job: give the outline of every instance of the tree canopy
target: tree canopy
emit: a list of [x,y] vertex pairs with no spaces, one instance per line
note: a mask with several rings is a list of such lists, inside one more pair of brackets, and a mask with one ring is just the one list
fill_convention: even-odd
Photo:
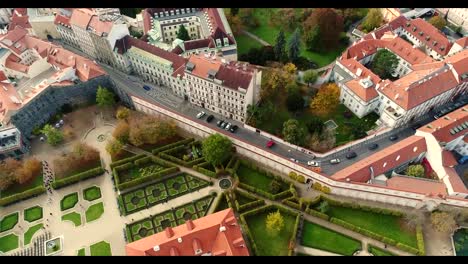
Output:
[[107,89],[100,86],[98,86],[96,97],[96,102],[100,107],[111,106],[115,105],[116,101],[113,93]]
[[279,210],[275,211],[277,212],[272,212],[267,215],[266,222],[266,228],[268,232],[272,235],[275,235],[281,231],[284,227],[284,219]]
[[131,144],[136,146],[140,146],[144,144],[155,144],[162,141],[168,140],[176,135],[176,124],[172,121],[153,116],[146,115],[142,117],[137,117],[130,120],[129,125],[130,129],[129,134],[129,140]]
[[285,36],[283,30],[280,30],[276,39],[274,48],[275,56],[276,60],[280,61],[284,61],[285,57],[286,57],[286,53],[285,49],[286,45],[286,41]]
[[22,161],[18,161],[12,158],[8,158],[0,162],[0,190],[5,190],[13,184],[15,183],[22,184],[29,182],[34,178],[40,175],[42,167],[41,162],[35,158],[32,157]]
[[190,37],[188,32],[184,25],[181,25],[179,28],[177,35],[177,38],[182,40],[185,41],[190,40]]
[[47,137],[47,141],[50,145],[55,146],[59,144],[63,141],[64,137],[62,131],[59,130],[49,124],[46,124],[42,130],[41,132]]
[[295,112],[304,108],[304,103],[305,101],[303,97],[298,89],[293,89],[293,90],[288,92],[288,95],[286,101],[287,107],[289,111],[294,112]]
[[283,123],[283,130],[282,132],[284,140],[290,143],[298,145],[303,145],[306,134],[305,130],[301,125],[298,120],[294,119],[290,119]]
[[328,8],[316,8],[311,14],[303,23],[303,31],[308,33],[304,36],[307,47],[307,49],[314,51],[328,51],[337,48],[339,43],[340,35],[344,28],[343,19],[334,9]]
[[202,145],[202,153],[205,160],[209,162],[216,167],[221,165],[231,156],[232,152],[232,142],[226,137],[219,134],[213,134],[204,139]]
[[311,102],[310,107],[313,112],[319,116],[323,116],[328,114],[334,112],[339,103],[340,90],[338,86],[334,83],[323,84]]
[[364,19],[362,23],[362,28],[365,32],[369,32],[382,25],[383,21],[383,17],[381,12],[379,8],[371,8],[368,13]]
[[376,74],[382,79],[387,79],[392,78],[392,75],[398,65],[399,60],[395,54],[386,49],[380,49],[376,54],[372,62],[371,67],[372,72]]
[[445,19],[439,15],[440,16],[434,16],[430,18],[428,22],[438,29],[441,30],[447,25],[447,23]]
[[308,70],[304,72],[303,78],[304,82],[308,84],[309,85],[315,83],[318,78],[318,75],[316,71],[314,70]]
[[128,118],[130,114],[130,109],[129,109],[125,107],[119,107],[116,113],[116,118],[120,120],[124,120]]
[[444,233],[451,233],[456,230],[457,226],[457,224],[454,218],[454,216],[446,212],[438,211],[431,213],[431,221],[432,225],[436,231]]
[[407,174],[408,176],[419,177],[424,177],[424,175],[425,171],[423,166],[419,164],[415,164],[417,165],[410,165],[407,169]]
[[301,41],[300,36],[300,32],[298,28],[294,31],[288,42],[288,52],[289,60],[292,62],[296,62],[299,57],[300,51]]

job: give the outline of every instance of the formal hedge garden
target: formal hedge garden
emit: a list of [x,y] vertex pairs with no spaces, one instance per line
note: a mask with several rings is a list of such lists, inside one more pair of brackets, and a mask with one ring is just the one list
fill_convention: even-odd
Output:
[[0,251],[4,253],[15,249],[18,248],[19,244],[19,240],[18,236],[12,233],[12,234],[7,235],[2,237],[0,237]]
[[208,186],[212,183],[185,173],[182,173],[156,182],[139,188],[121,195],[118,197],[120,210],[123,215],[128,215],[153,206],[160,203],[166,202],[191,192],[193,192]]
[[68,186],[77,182],[80,181],[88,179],[102,175],[105,171],[106,170],[102,167],[98,167],[76,174],[72,175],[62,179],[57,179],[52,182],[52,188],[57,189]]
[[171,148],[161,151],[159,151],[157,155],[161,158],[165,160],[170,161],[182,166],[190,168],[197,164],[201,163],[205,161],[202,155],[202,149],[200,141],[191,141],[193,142],[181,144]]
[[111,247],[109,243],[105,241],[101,241],[90,246],[90,252],[91,256],[112,256]]
[[34,207],[29,208],[24,211],[24,220],[28,221],[29,222],[33,222],[37,220],[42,219],[43,215],[43,211],[42,207],[38,206],[34,206]]
[[4,206],[12,204],[30,198],[35,197],[47,191],[43,185],[43,181],[42,168],[40,175],[38,175],[31,181],[23,184],[15,183],[9,187],[5,190],[1,191],[0,202],[0,206]]
[[211,195],[206,196],[194,201],[166,211],[152,217],[146,218],[144,219],[126,226],[127,242],[132,242],[162,231],[167,227],[175,227],[184,223],[190,219],[194,220],[206,215],[216,195],[216,192]]
[[4,232],[10,230],[14,228],[18,222],[19,218],[19,212],[15,212],[15,213],[10,214],[2,218],[0,222],[0,232]]
[[43,226],[43,224],[41,223],[36,225],[35,225],[29,228],[24,234],[24,244],[25,246],[29,244],[31,242],[32,238],[36,232],[38,232]]
[[71,212],[71,213],[66,214],[61,217],[62,221],[69,221],[73,223],[75,227],[80,226],[82,224],[81,217],[80,213],[75,212]]
[[100,218],[104,212],[104,207],[102,202],[99,202],[88,207],[85,213],[86,221],[86,222],[90,222],[96,220]]
[[64,211],[73,208],[78,202],[78,193],[76,192],[72,193],[71,193],[63,197],[63,198],[60,203],[61,209],[61,211]]
[[92,201],[101,198],[101,192],[100,188],[96,186],[92,186],[92,187],[87,188],[83,190],[83,196],[85,200],[90,201]]
[[214,212],[217,212],[230,208],[229,204],[228,203],[226,195],[227,195],[226,192],[222,192],[224,193],[221,193],[217,200],[217,201],[214,207]]

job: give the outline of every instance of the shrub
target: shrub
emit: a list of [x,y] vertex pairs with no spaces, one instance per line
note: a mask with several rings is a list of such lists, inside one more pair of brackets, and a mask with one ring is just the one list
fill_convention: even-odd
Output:
[[269,189],[272,194],[275,194],[279,192],[281,187],[280,183],[278,181],[274,180],[270,183]]
[[320,190],[322,189],[322,185],[318,182],[315,182],[313,185],[313,189],[321,191]]
[[423,234],[421,225],[418,225],[416,229],[416,234],[418,250],[418,255],[424,256],[425,254],[425,246]]
[[84,172],[73,175],[63,179],[56,179],[52,184],[53,189],[58,189],[72,184],[79,181],[94,177],[101,175],[105,172],[104,168],[100,167],[99,168],[95,168]]
[[190,143],[194,141],[194,138],[188,138],[169,144],[166,145],[152,150],[152,153],[155,155],[163,151],[168,150],[181,145],[185,145]]
[[328,221],[330,218],[329,216],[320,212],[319,212],[309,208],[305,210],[306,213],[311,215]]
[[206,169],[200,166],[196,165],[192,167],[194,168],[193,169],[209,177],[213,178],[217,178],[217,174],[214,172]]
[[135,160],[134,163],[136,166],[140,167],[149,163],[153,160],[150,159],[152,158],[148,156],[146,157],[144,157],[140,159]]
[[23,192],[8,196],[0,199],[0,206],[4,206],[23,200],[46,192],[46,188],[43,186],[38,186],[36,187]]
[[322,187],[321,191],[326,194],[327,194],[331,193],[331,189],[327,186],[322,186]]
[[120,160],[112,163],[110,164],[110,168],[112,169],[117,166],[130,162],[137,160],[146,156],[145,154],[139,154],[137,155],[123,159]]
[[120,184],[117,185],[117,189],[122,190],[127,189],[138,185],[151,180],[157,179],[169,174],[177,172],[180,169],[177,167],[172,167],[165,169],[149,175],[142,177],[137,178],[133,180]]
[[398,243],[397,242],[396,247],[400,249],[408,252],[414,254],[418,254],[419,250],[415,248],[402,243]]
[[239,206],[238,211],[241,212],[246,210],[252,208],[262,205],[266,204],[264,200],[257,200],[246,204],[244,204]]
[[306,184],[306,179],[304,175],[298,175],[296,179],[297,181],[304,184],[305,182]]
[[290,178],[294,180],[296,180],[298,175],[297,174],[296,172],[292,171],[288,174],[289,178]]

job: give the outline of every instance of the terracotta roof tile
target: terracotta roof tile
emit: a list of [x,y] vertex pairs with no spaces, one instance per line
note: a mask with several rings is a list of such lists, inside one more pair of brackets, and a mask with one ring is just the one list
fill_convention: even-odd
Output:
[[446,187],[444,183],[425,180],[413,177],[403,177],[395,176],[387,181],[387,185],[389,188],[416,193],[427,195],[447,195]]
[[[468,49],[466,49],[451,56],[446,58],[445,62],[452,64],[455,70],[459,76],[459,80],[462,81],[460,77],[460,76],[464,74],[468,74]],[[467,81],[466,79],[463,81]]]
[[184,44],[185,51],[187,51],[197,49],[207,48],[213,40],[210,38],[206,39],[200,39],[196,40],[186,41],[182,44]]
[[454,42],[457,44],[461,46],[462,48],[466,48],[468,45],[468,36],[461,38]]
[[[420,18],[408,20],[403,27],[404,29],[420,41],[444,57],[448,53],[451,47],[452,43],[447,39],[443,33],[429,23]],[[445,49],[441,50],[442,46]],[[413,30],[416,29],[416,31]]]
[[88,27],[94,14],[94,12],[88,9],[82,8],[74,8],[70,20],[70,24],[81,28],[86,30]]
[[376,87],[374,85],[370,87],[366,88],[365,88],[360,84],[360,80],[364,78],[359,78],[361,79],[354,79],[349,81],[345,83],[346,87],[347,87],[361,99],[366,102],[368,102],[377,97],[378,97],[378,94],[374,87]]
[[54,22],[54,24],[58,25],[59,24],[63,24],[69,26],[70,26],[70,17],[65,16],[61,14],[57,14],[55,17]]
[[430,133],[440,142],[444,142],[448,143],[461,136],[465,135],[468,131],[468,127],[459,131],[459,132],[452,134],[451,132],[454,128],[464,124],[466,122],[468,122],[468,107],[463,107],[452,112],[424,126],[417,129],[424,132]]
[[459,176],[454,168],[446,167],[444,167],[446,174],[447,172],[448,179],[452,188],[454,192],[463,193],[468,193],[468,190],[466,186],[462,180],[461,181],[460,174]]
[[450,167],[454,167],[452,166],[458,165],[458,163],[451,151],[445,150],[443,150],[442,153],[442,160],[443,166]]

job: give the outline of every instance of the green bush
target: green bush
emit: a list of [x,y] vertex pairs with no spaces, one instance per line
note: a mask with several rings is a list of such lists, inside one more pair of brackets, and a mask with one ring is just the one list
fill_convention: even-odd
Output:
[[397,242],[396,247],[400,249],[408,252],[414,254],[418,254],[419,252],[419,250],[415,248],[402,243],[398,243]]
[[120,160],[117,161],[110,164],[110,168],[113,169],[113,168],[121,165],[127,163],[131,163],[136,160],[137,160],[146,156],[145,154],[140,154],[127,158]]
[[151,157],[147,156],[142,158],[141,158],[134,161],[135,166],[141,167],[142,166],[147,164],[151,162]]
[[418,250],[418,255],[424,256],[426,254],[425,251],[425,246],[423,234],[421,225],[418,225],[416,229],[416,234]]
[[172,167],[165,169],[149,175],[142,177],[137,178],[133,180],[117,185],[117,189],[122,190],[127,189],[138,185],[148,181],[157,179],[169,174],[179,171],[179,167]]
[[297,174],[296,172],[292,171],[288,174],[289,178],[293,179],[291,180],[296,180],[298,175]]
[[[297,236],[298,229],[300,222],[300,215],[298,215],[297,214],[296,219],[293,229],[293,232],[290,239],[293,243],[295,243]],[[292,256],[293,252],[294,254],[294,250],[292,247],[288,252],[288,256]]]
[[311,215],[322,219],[325,220],[329,221],[330,219],[331,218],[327,215],[322,213],[308,208],[308,209],[305,210],[306,213]]
[[154,156],[155,157],[151,157],[152,162],[156,164],[160,165],[164,167],[177,167],[177,164],[164,160]]
[[36,187],[23,192],[8,196],[0,199],[0,206],[5,206],[34,196],[36,196],[46,192],[46,188],[43,186],[38,186]]
[[59,180],[55,180],[52,184],[53,189],[57,189],[70,185],[79,181],[94,177],[101,175],[105,172],[104,168],[100,167],[99,167],[81,173],[70,176]]
[[291,201],[287,199],[283,200],[282,199],[282,203],[293,208],[298,209],[296,210],[301,210],[301,208],[299,204]]
[[238,211],[241,212],[251,208],[256,208],[254,207],[260,206],[265,204],[265,201],[263,200],[258,200],[245,204],[239,206]]
[[200,166],[196,165],[194,166],[193,167],[194,170],[199,172],[209,177],[214,178],[218,178],[216,173],[212,171],[206,169]]
[[298,182],[305,184],[306,183],[306,179],[304,175],[298,175],[296,179]]
[[181,145],[185,145],[190,143],[195,140],[193,139],[195,138],[187,138],[164,146],[151,150],[152,154],[156,155],[161,152],[164,151],[168,150]]

